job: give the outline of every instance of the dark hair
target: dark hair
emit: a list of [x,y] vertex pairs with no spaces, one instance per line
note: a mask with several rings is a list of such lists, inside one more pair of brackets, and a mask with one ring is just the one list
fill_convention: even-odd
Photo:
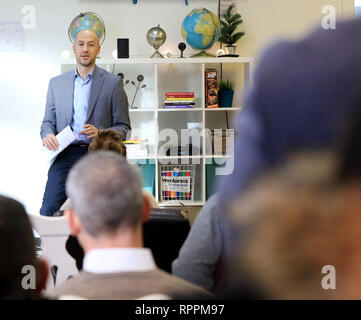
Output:
[[30,221],[28,216],[22,204],[13,199],[0,195],[0,299],[11,299],[24,298],[32,294],[31,290],[24,290],[21,286],[21,279],[25,276],[22,272],[22,268],[26,265],[31,265],[35,267],[37,263],[35,247],[35,242]]
[[100,130],[98,136],[94,138],[91,142],[89,146],[89,153],[94,152],[100,150],[107,150],[116,152],[120,154],[125,157],[126,157],[126,147],[122,139],[118,133],[114,130]]

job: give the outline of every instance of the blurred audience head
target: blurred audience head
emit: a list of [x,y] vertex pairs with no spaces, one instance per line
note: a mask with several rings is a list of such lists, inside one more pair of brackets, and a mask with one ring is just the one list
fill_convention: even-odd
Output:
[[[0,195],[0,299],[33,299],[39,296],[38,294],[44,289],[48,274],[46,262],[36,258],[35,241],[30,221],[28,216],[22,204],[13,199]],[[31,273],[24,270],[30,270],[26,268],[23,270],[23,266],[35,267],[35,288],[32,288],[32,280],[25,277]],[[24,289],[23,282],[26,284]]]
[[[235,256],[233,276],[242,275],[241,281],[247,279],[250,286],[261,294],[260,298],[281,299],[361,299],[361,208],[360,203],[361,185],[338,184],[335,180],[337,167],[333,158],[326,155],[321,157],[307,156],[290,162],[286,167],[270,173],[257,181],[240,199],[235,201],[233,208],[232,222],[242,230],[242,235],[238,239],[238,246]],[[332,280],[326,278],[332,275],[328,266],[335,267],[336,290],[326,290],[321,284],[331,285]],[[321,272],[324,267],[327,271]]]
[[354,111],[350,113],[349,120],[346,124],[339,148],[338,149],[338,157],[339,161],[338,168],[338,172],[337,172],[339,181],[342,182],[360,181],[361,177],[361,104],[360,107],[355,109]]
[[116,152],[126,157],[126,147],[123,141],[118,133],[114,130],[100,130],[98,136],[93,139],[92,140],[89,146],[89,153],[94,152],[100,150],[107,150]]
[[142,193],[142,182],[140,172],[138,168],[128,163],[125,158],[111,151],[97,151],[86,156],[79,161],[71,170],[68,177],[66,185],[66,190],[71,202],[71,209],[66,211],[70,228],[73,234],[77,236],[85,251],[87,252],[89,248],[97,243],[100,245],[102,239],[114,239],[121,235],[125,235],[126,231],[140,233],[142,222],[148,218],[150,209],[149,203],[144,197]]

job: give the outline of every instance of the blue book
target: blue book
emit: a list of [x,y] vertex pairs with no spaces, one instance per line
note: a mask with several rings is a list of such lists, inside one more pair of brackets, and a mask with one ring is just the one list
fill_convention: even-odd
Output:
[[189,108],[193,108],[196,106],[192,105],[164,105],[163,108],[172,109],[176,109]]

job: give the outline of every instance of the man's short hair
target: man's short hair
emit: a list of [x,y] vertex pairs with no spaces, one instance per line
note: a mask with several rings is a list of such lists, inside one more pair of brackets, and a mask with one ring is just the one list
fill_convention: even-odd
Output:
[[66,185],[66,190],[70,199],[72,208],[79,217],[85,229],[91,236],[95,237],[101,234],[116,232],[120,227],[127,227],[134,228],[140,223],[141,219],[144,200],[142,192],[142,181],[139,169],[136,166],[129,164],[125,158],[111,151],[97,151],[86,156],[79,161],[71,170],[68,177]]
[[22,278],[25,276],[22,272],[22,268],[26,265],[31,265],[35,267],[37,262],[36,257],[35,242],[30,221],[28,216],[22,204],[13,199],[0,195],[0,299],[13,299],[24,298],[28,295],[32,294],[31,290],[24,290],[21,285]]

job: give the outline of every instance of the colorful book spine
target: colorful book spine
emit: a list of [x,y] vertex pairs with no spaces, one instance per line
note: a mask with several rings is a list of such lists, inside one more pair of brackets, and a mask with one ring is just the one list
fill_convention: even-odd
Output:
[[194,92],[166,92],[165,95],[167,97],[181,97],[179,96],[186,97],[194,97]]
[[171,109],[175,109],[180,108],[178,109],[185,108],[193,108],[196,106],[192,105],[164,105],[163,108]]
[[194,98],[187,97],[183,97],[171,98],[166,97],[166,101],[194,101]]
[[166,101],[168,100],[164,101],[164,104],[167,105],[186,105],[184,104],[191,105],[195,105],[195,102],[189,101],[190,102],[182,101]]
[[218,108],[218,91],[217,74],[217,70],[213,69],[207,69],[206,68],[205,73],[205,103],[206,108]]

